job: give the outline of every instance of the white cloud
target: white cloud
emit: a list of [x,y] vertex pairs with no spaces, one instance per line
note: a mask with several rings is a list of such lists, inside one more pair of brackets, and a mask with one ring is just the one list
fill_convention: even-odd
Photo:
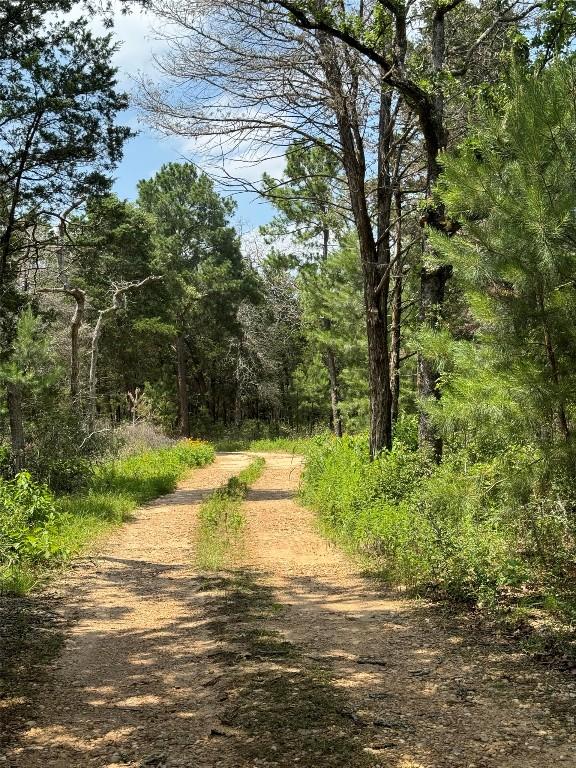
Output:
[[[114,64],[119,68],[119,80],[124,88],[131,87],[133,76],[140,72],[151,74],[154,70],[154,55],[159,53],[163,50],[164,44],[158,40],[154,32],[154,25],[158,20],[153,14],[137,7],[132,7],[129,13],[122,13],[120,0],[114,0],[112,10],[113,27],[111,31],[105,27],[102,18],[96,17],[90,22],[90,28],[95,34],[102,35],[112,31],[114,41],[118,43],[118,48],[114,55]],[[71,14],[72,18],[83,15],[83,9],[77,8]]]
[[284,172],[286,160],[283,148],[273,147],[258,143],[256,138],[240,142],[232,137],[212,137],[196,138],[176,137],[182,155],[202,166],[210,174],[224,183],[233,186],[236,180],[239,186],[258,189],[264,172],[275,178],[280,178]]

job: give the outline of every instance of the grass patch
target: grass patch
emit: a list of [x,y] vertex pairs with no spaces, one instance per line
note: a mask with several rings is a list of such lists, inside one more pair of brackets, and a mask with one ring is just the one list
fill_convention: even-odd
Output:
[[261,475],[266,461],[262,458],[258,458],[236,476],[232,477],[203,503],[200,510],[200,526],[197,547],[196,561],[198,566],[205,570],[218,570],[229,555],[238,547],[245,520],[242,510],[242,504],[250,487]]
[[[132,511],[144,503],[173,491],[181,477],[192,467],[205,465],[214,459],[214,448],[209,444],[201,441],[185,440],[173,446],[145,452],[103,464],[98,468],[87,489],[81,492],[56,498],[45,499],[47,489],[42,489],[43,502],[49,511],[41,517],[23,519],[21,528],[6,528],[0,564],[0,592],[23,594],[42,583],[54,567],[64,564],[102,534],[125,521]],[[38,486],[32,486],[28,494],[37,491]]]

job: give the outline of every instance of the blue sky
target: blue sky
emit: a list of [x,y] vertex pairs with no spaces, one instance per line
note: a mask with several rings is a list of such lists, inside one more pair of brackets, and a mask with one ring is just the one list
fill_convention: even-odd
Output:
[[[193,144],[179,137],[166,137],[158,135],[148,128],[136,109],[130,109],[121,116],[123,121],[139,133],[126,146],[123,160],[116,171],[115,191],[121,198],[134,199],[136,195],[136,186],[139,179],[151,177],[165,163],[190,159],[201,162],[194,152]],[[115,56],[115,62],[118,67],[121,86],[130,93],[135,91],[133,79],[140,71],[152,77],[158,76],[154,70],[153,55],[161,51],[161,43],[155,39],[153,30],[154,18],[140,12],[135,12],[128,15],[115,14],[114,36],[121,45]],[[235,224],[243,235],[250,233],[273,216],[273,209],[252,192],[232,193],[237,205]],[[265,171],[275,174],[281,174],[283,158],[277,158],[271,163],[266,163]],[[250,168],[249,175],[252,183],[260,178],[263,168]],[[101,32],[103,28],[96,22],[94,31]],[[230,191],[222,187],[222,194],[231,195]]]

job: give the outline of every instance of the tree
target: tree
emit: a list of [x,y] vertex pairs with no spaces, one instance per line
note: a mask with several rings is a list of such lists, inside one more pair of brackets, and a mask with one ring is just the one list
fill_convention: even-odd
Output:
[[41,322],[28,307],[20,314],[13,343],[11,357],[0,364],[0,381],[6,389],[11,441],[11,456],[14,469],[17,473],[25,466],[26,456],[26,439],[24,417],[24,399],[31,391],[49,387],[58,372],[48,346]]
[[127,106],[127,99],[116,91],[115,69],[110,62],[113,51],[110,37],[96,38],[88,31],[86,20],[48,24],[35,38],[35,49],[27,54],[25,48],[19,58],[0,61],[0,99],[4,105],[0,130],[0,146],[2,153],[0,164],[0,196],[3,224],[0,233],[0,290],[4,286],[10,270],[35,242],[40,223],[68,208],[70,202],[109,189],[111,171],[120,158],[123,144],[131,133],[130,129],[115,125],[116,114]]
[[476,342],[490,349],[490,361],[507,381],[509,399],[523,415],[528,440],[553,443],[559,438],[571,452],[575,382],[574,378],[576,339],[573,321],[576,304],[574,277],[576,266],[576,196],[573,183],[573,160],[576,147],[576,69],[573,61],[555,63],[537,77],[517,70],[495,106],[485,109],[483,122],[455,153],[446,157],[444,172],[436,188],[443,205],[464,224],[456,238],[435,237],[435,247],[454,262],[477,321]]
[[[362,64],[358,53],[322,34],[302,35],[279,6],[244,2],[205,4],[190,0],[186,3],[169,2],[156,10],[180,29],[160,66],[175,82],[188,83],[184,100],[176,87],[173,92],[158,89],[149,83],[143,83],[143,101],[155,126],[162,130],[202,138],[204,145],[213,141],[215,152],[230,152],[240,141],[246,158],[272,152],[284,151],[294,139],[301,139],[308,148],[314,146],[333,157],[346,174],[351,216],[358,232],[364,279],[365,317],[368,348],[371,413],[370,439],[372,455],[391,445],[391,397],[388,344],[388,299],[390,256],[390,204],[389,165],[394,147],[393,127],[400,115],[392,106],[389,93],[383,91],[378,67]],[[205,84],[210,83],[210,98],[205,98]],[[375,233],[372,226],[373,216],[379,224]]]
[[[523,0],[475,6],[460,0],[419,4],[381,0],[365,3],[328,2],[312,0],[208,2],[189,0],[164,3],[156,9],[179,30],[168,42],[171,48],[161,64],[163,71],[186,86],[185,93],[145,87],[145,101],[155,124],[165,130],[214,141],[220,153],[238,142],[276,150],[294,136],[324,146],[337,155],[346,173],[352,212],[358,234],[363,269],[369,357],[370,398],[372,410],[371,444],[372,454],[391,444],[392,402],[388,349],[388,292],[391,266],[391,155],[407,121],[397,124],[405,109],[416,116],[423,145],[423,169],[413,169],[427,202],[422,222],[429,229],[445,230],[449,226],[441,206],[432,204],[429,193],[441,170],[439,156],[448,144],[448,128],[466,101],[464,89],[486,80],[487,71],[492,81],[498,77],[503,53],[511,50],[509,32],[517,36],[522,24],[527,29],[547,15],[547,10]],[[435,326],[451,267],[439,264],[427,247],[421,270],[421,324]],[[422,400],[438,396],[438,370],[422,355],[419,362],[419,387]],[[421,440],[441,459],[441,445],[422,407],[420,422]]]
[[[228,222],[235,204],[219,195],[208,175],[198,172],[192,164],[171,163],[163,166],[153,178],[139,182],[138,206],[156,219],[158,270],[164,277],[167,294],[167,316],[173,328],[175,345],[179,407],[179,428],[182,435],[190,434],[190,415],[188,372],[188,357],[192,353],[206,362],[211,347],[222,349],[230,332],[235,329],[237,308],[243,296],[252,291],[250,274],[242,258],[236,233]],[[202,337],[201,330],[208,335],[209,340]]]
[[[358,413],[360,401],[366,402],[367,394],[363,381],[366,364],[366,343],[362,333],[362,277],[359,265],[357,246],[354,236],[351,232],[343,241],[342,245],[328,254],[327,258],[318,263],[304,266],[300,271],[299,284],[303,318],[303,329],[306,341],[306,349],[314,367],[316,355],[323,360],[328,376],[331,406],[331,420],[335,434],[341,436],[344,424],[348,421],[356,427],[358,422],[354,417]],[[305,388],[307,376],[303,376],[301,386]],[[320,393],[316,390],[313,399],[318,400]]]
[[97,372],[99,345],[104,323],[106,318],[122,307],[121,303],[127,293],[138,289],[150,282],[159,278],[155,276],[148,276],[139,281],[112,286],[112,297],[109,306],[102,309],[98,310],[96,322],[92,334],[90,349],[89,390],[88,427],[91,432],[94,432],[97,410],[96,406],[97,386]]
[[[338,207],[338,198],[341,194],[342,181],[338,178],[342,171],[334,157],[318,146],[308,149],[300,142],[296,142],[287,150],[286,167],[283,179],[277,180],[265,175],[263,179],[264,194],[280,212],[271,223],[261,230],[270,238],[290,235],[297,243],[312,244],[313,249],[318,249],[320,254],[309,254],[314,262],[327,262],[329,255],[330,246],[337,243],[337,239],[346,223]],[[326,338],[322,351],[330,383],[330,399],[332,411],[332,427],[337,437],[342,437],[342,420],[340,410],[339,366],[334,349],[328,341],[331,328],[329,311],[316,319]]]
[[[0,15],[0,24],[14,24],[13,33],[0,51],[0,100],[3,106],[0,127],[0,215],[0,294],[1,320],[0,357],[5,364],[11,359],[19,314],[28,301],[26,293],[37,274],[47,245],[58,247],[60,232],[49,224],[61,220],[62,212],[87,195],[104,191],[110,184],[110,172],[121,156],[122,146],[132,131],[115,124],[117,113],[127,105],[125,97],[116,90],[115,70],[109,61],[114,50],[109,37],[96,38],[89,32],[87,20],[65,21],[48,20],[48,11],[70,9],[70,3],[47,3],[9,4]],[[8,401],[12,425],[18,432],[17,399],[10,394]]]
[[292,270],[278,254],[272,253],[257,266],[258,282],[258,301],[246,300],[239,305],[237,317],[240,331],[231,348],[231,356],[234,362],[237,389],[235,421],[239,425],[243,415],[278,422],[298,419],[298,407],[293,401],[292,377],[301,358],[303,342],[301,326],[301,314],[295,277]]

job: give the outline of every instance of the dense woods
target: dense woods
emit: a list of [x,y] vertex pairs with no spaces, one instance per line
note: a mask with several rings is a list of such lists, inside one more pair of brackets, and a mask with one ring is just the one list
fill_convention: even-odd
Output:
[[476,602],[495,603],[505,592],[573,617],[576,544],[574,413],[576,224],[574,176],[576,67],[572,52],[575,23],[570,3],[354,0],[168,0],[144,4],[159,20],[163,45],[154,78],[142,76],[134,97],[143,118],[157,131],[194,141],[208,159],[241,157],[251,167],[273,156],[284,157],[284,173],[250,182],[234,164],[235,183],[267,201],[276,213],[260,231],[258,249],[235,228],[235,203],[228,187],[193,162],[170,162],[139,183],[133,201],[121,200],[112,192],[115,170],[132,135],[121,114],[131,100],[118,87],[112,34],[94,35],[86,14],[111,11],[97,4],[17,0],[1,3],[0,82],[0,378],[1,492],[6,498],[36,492],[48,509],[14,523],[11,501],[0,509],[0,559],[16,561],[21,530],[56,518],[51,499],[88,491],[117,455],[192,436],[246,445],[255,438],[310,438],[303,492],[334,533],[374,556],[390,580]]

